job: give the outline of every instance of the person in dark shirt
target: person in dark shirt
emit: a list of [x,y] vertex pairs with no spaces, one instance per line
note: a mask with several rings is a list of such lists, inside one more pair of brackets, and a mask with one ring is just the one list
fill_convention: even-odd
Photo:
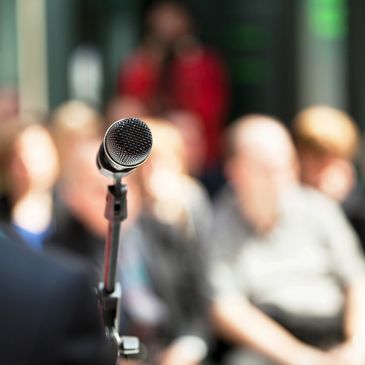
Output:
[[0,363],[6,365],[110,365],[115,364],[115,359],[103,332],[97,306],[96,297],[90,288],[88,268],[85,264],[74,259],[53,255],[48,255],[32,250],[24,244],[15,239],[16,235],[10,228],[5,229],[0,226],[0,284],[2,295],[0,303]]

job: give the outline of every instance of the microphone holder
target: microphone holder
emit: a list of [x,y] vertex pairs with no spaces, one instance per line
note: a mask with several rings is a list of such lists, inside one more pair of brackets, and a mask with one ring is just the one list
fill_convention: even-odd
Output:
[[115,184],[108,186],[104,216],[108,221],[108,230],[105,242],[104,265],[104,275],[103,282],[99,282],[98,295],[99,304],[104,324],[107,338],[111,343],[115,351],[115,358],[122,357],[126,358],[130,357],[134,357],[139,354],[139,341],[137,337],[123,336],[119,336],[119,327],[121,300],[122,291],[120,283],[116,281],[117,264],[120,235],[121,222],[127,218],[127,201],[126,197],[127,191],[127,186],[121,183],[122,174],[113,174]]

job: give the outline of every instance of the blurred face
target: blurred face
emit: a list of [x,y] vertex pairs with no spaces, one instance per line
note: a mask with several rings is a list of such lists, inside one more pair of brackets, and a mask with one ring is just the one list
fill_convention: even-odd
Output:
[[58,158],[56,148],[49,134],[40,126],[36,125],[29,127],[23,131],[16,141],[12,160],[10,164],[11,173],[13,182],[18,186],[19,191],[32,190],[46,190],[52,188],[57,179],[59,168]]
[[[167,200],[175,195],[177,190],[178,181],[183,169],[182,166],[181,157],[170,144],[155,143],[149,158],[142,169],[143,178],[145,182],[145,189],[149,196],[154,199],[160,199],[166,197]],[[169,145],[171,149],[168,148]]]
[[[159,121],[155,122],[147,119],[147,123],[150,127],[152,132],[154,143],[149,157],[143,167],[143,174],[149,179],[154,175],[158,175],[167,173],[180,174],[185,170],[185,163],[183,153],[184,148],[182,139],[177,130],[167,122],[163,121],[164,122]],[[168,183],[168,181],[162,179],[161,182]]]
[[234,159],[231,164],[232,173],[231,173],[233,185],[239,198],[244,215],[253,226],[259,231],[265,231],[270,229],[274,224],[277,218],[278,202],[278,189],[277,189],[279,174],[279,168],[272,168],[268,166],[262,161],[252,156],[248,156],[241,154]]
[[68,161],[67,172],[67,177],[62,183],[61,193],[65,203],[74,215],[91,231],[102,237],[106,234],[107,225],[107,221],[104,216],[107,188],[110,182],[107,178],[100,174],[96,166],[95,158],[99,145],[99,141],[91,142],[82,141],[74,151],[72,161]]
[[301,167],[301,178],[304,184],[306,184],[315,188],[339,202],[342,202],[347,196],[353,187],[356,179],[355,172],[351,163],[345,159],[339,158],[330,154],[320,153],[305,149],[300,149],[299,156]]
[[160,220],[170,224],[175,224],[182,221],[185,214],[183,201],[185,193],[183,181],[185,166],[183,159],[183,151],[182,142],[176,131],[172,132],[168,126],[166,130],[165,127],[159,127],[151,128],[154,139],[154,145],[150,156],[147,162],[141,167],[141,172],[147,208]]
[[299,156],[301,167],[301,178],[304,183],[314,187],[318,187],[321,173],[326,167],[330,162],[326,156],[320,156],[316,153],[309,150],[303,150],[299,152]]
[[245,139],[245,143],[238,147],[236,155],[228,162],[227,172],[238,197],[241,209],[244,215],[247,219],[257,230],[261,232],[270,230],[275,224],[278,216],[279,202],[279,198],[281,194],[296,178],[295,165],[293,155],[293,151],[289,142],[285,139],[275,138],[274,134],[270,140],[258,140],[254,134],[251,141],[246,134]]
[[169,115],[169,119],[178,130],[184,144],[183,152],[189,173],[194,176],[200,176],[203,171],[203,167],[206,155],[206,147],[205,143],[204,132],[202,128],[201,121],[198,117],[191,113],[187,112],[176,112]]
[[185,10],[174,4],[167,4],[161,4],[154,8],[149,16],[147,20],[151,33],[158,37],[159,39],[164,41],[168,43],[173,42],[178,38],[185,35],[189,33],[191,25],[190,22],[191,22],[189,17]]

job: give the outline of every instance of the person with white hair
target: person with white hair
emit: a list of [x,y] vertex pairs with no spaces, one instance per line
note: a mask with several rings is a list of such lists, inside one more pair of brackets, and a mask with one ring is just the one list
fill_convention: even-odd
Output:
[[225,364],[335,365],[340,364],[365,364],[365,353],[363,345],[365,338],[365,293],[364,288],[365,266],[356,237],[336,203],[312,189],[301,186],[298,181],[299,169],[294,147],[287,130],[279,121],[264,115],[250,115],[242,118],[231,125],[228,131],[228,154],[224,169],[229,182],[217,199],[214,211],[213,230],[210,239],[212,250],[209,275],[213,287],[212,316],[218,332],[224,339],[237,345],[226,353]]

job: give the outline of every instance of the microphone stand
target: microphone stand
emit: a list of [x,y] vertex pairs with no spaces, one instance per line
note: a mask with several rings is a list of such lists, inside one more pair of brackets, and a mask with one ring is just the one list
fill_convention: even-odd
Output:
[[120,234],[121,222],[127,218],[127,202],[126,198],[127,190],[127,186],[121,183],[122,174],[113,174],[115,184],[108,186],[104,216],[108,221],[108,230],[105,242],[104,265],[104,275],[103,282],[99,283],[98,293],[98,297],[106,332],[106,336],[113,346],[116,356],[116,360],[120,356],[126,358],[138,355],[139,351],[139,341],[137,337],[119,336],[119,327],[121,300],[122,291],[120,283],[116,281],[117,264]]

